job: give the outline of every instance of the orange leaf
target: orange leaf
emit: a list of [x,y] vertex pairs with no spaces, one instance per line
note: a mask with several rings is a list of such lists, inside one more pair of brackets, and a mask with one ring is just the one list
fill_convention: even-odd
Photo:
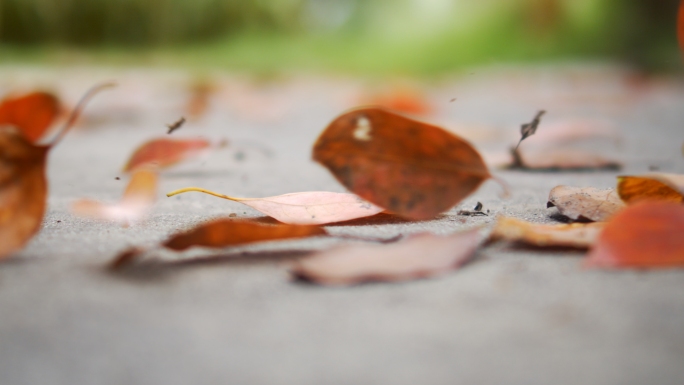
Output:
[[684,202],[684,175],[665,173],[652,173],[638,176],[619,176],[617,189],[621,199],[629,204],[643,199],[676,202],[680,203]]
[[292,239],[324,235],[328,234],[323,228],[316,226],[288,225],[284,224],[274,225],[266,225],[244,220],[218,219],[200,225],[188,231],[173,236],[162,244],[165,248],[181,251],[195,246],[212,247],[222,247],[246,244],[256,242],[286,239]]
[[36,92],[21,97],[10,99],[5,99],[0,105],[0,126],[5,125],[11,125],[19,129],[26,139],[33,143],[37,142],[44,134],[58,115],[60,111],[59,101],[54,95],[43,92]]
[[511,242],[520,242],[539,247],[561,247],[588,248],[593,243],[603,227],[605,223],[575,224],[563,224],[553,225],[534,223],[508,217],[502,217],[498,221],[490,236],[491,240],[503,240]]
[[148,141],[136,149],[124,168],[124,172],[129,172],[140,167],[148,167],[165,168],[190,158],[198,156],[210,148],[211,143],[204,139],[173,139],[161,138]]
[[374,215],[384,210],[363,200],[354,194],[329,192],[307,192],[293,193],[270,197],[260,198],[241,198],[224,195],[200,188],[191,187],[174,191],[167,194],[169,197],[178,194],[191,191],[201,192],[244,204],[272,217],[281,222],[289,224],[312,225],[340,222]]
[[5,129],[0,131],[0,259],[22,248],[40,228],[45,210],[47,194],[47,183],[45,173],[46,159],[49,147],[45,146],[36,146],[15,131]]
[[637,268],[648,269],[684,266],[684,205],[668,202],[645,201],[637,203],[626,208],[614,216],[607,224],[588,256],[587,265],[592,267],[611,268]]
[[384,93],[373,96],[367,100],[362,100],[363,104],[374,105],[398,112],[422,115],[430,113],[434,110],[423,94],[416,90],[404,88],[398,88]]
[[322,252],[301,260],[294,265],[292,272],[297,277],[326,285],[348,285],[370,281],[402,281],[442,275],[461,266],[471,259],[481,240],[478,229],[447,236],[439,236],[428,233],[418,234],[393,245],[378,245],[344,246]]
[[139,170],[134,172],[129,183],[124,192],[121,202],[116,204],[104,204],[99,202],[86,199],[75,202],[72,207],[72,212],[77,215],[93,218],[123,223],[125,225],[133,224],[141,220],[147,213],[156,200],[157,175],[153,172],[148,170]]
[[491,176],[479,153],[465,140],[438,127],[410,119],[379,108],[364,108],[350,111],[335,119],[318,138],[313,150],[313,158],[328,168],[340,183],[365,200],[405,217],[413,219],[427,219],[447,210],[477,189],[482,182]]

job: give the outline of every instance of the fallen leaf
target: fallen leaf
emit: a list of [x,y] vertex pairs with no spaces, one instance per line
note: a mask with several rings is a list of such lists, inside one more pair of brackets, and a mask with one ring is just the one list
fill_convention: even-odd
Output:
[[448,236],[440,236],[428,233],[418,234],[392,245],[380,245],[344,246],[319,253],[296,262],[292,269],[293,276],[324,285],[349,285],[371,281],[403,281],[444,275],[471,260],[481,240],[479,230],[471,230]]
[[530,136],[536,133],[541,117],[547,112],[544,110],[540,110],[533,119],[530,123],[526,123],[521,126],[521,138],[516,146],[516,150],[518,148],[521,142]]
[[602,222],[608,220],[607,219],[625,206],[614,189],[599,189],[591,187],[581,188],[561,185],[556,187],[551,190],[548,199],[547,208],[556,207],[561,214],[573,220]]
[[163,168],[171,166],[190,158],[196,157],[208,151],[212,144],[208,140],[202,139],[175,139],[159,138],[148,141],[136,149],[123,169],[124,172],[129,172],[141,167],[149,168],[150,167]]
[[240,245],[257,242],[287,239],[293,239],[326,235],[327,233],[324,229],[318,226],[288,225],[289,224],[268,225],[260,224],[246,220],[218,219],[200,225],[188,231],[176,234],[161,245],[172,250],[181,251],[195,246],[208,247],[222,247]]
[[427,219],[447,210],[477,189],[483,181],[491,177],[479,153],[466,141],[438,127],[410,119],[379,108],[354,109],[336,118],[319,137],[313,148],[313,158],[329,169],[339,182],[363,199],[405,217],[413,219]]
[[631,203],[644,199],[676,202],[680,203],[684,202],[684,175],[667,173],[651,173],[649,174],[634,176],[619,176],[617,189],[620,197],[624,202]]
[[646,201],[631,205],[618,213],[606,224],[605,228],[592,248],[586,261],[587,266],[605,268],[630,268],[649,269],[679,267],[684,266],[684,208],[681,204],[669,202]]
[[133,172],[131,179],[125,190],[121,201],[116,204],[105,204],[87,199],[79,200],[72,205],[72,212],[77,215],[90,218],[116,222],[126,225],[132,225],[142,220],[156,201],[157,181],[157,174],[151,171],[139,169]]
[[166,195],[170,197],[181,193],[193,191],[205,193],[244,204],[272,217],[281,222],[289,224],[310,225],[317,225],[345,221],[374,215],[384,210],[363,200],[354,194],[329,192],[303,192],[263,198],[238,198],[225,195],[199,188],[192,187],[173,191]]
[[513,242],[519,242],[541,247],[570,247],[584,249],[592,245],[603,227],[605,223],[590,223],[560,224],[554,225],[534,223],[508,217],[502,217],[497,222],[490,236],[493,241],[502,240]]
[[34,143],[41,139],[60,112],[60,107],[58,99],[52,94],[44,92],[35,92],[17,98],[5,99],[0,105],[0,126],[9,125],[16,127],[29,142]]
[[46,159],[50,147],[34,145],[19,133],[8,129],[1,129],[0,134],[0,259],[4,258],[23,247],[39,229],[45,212],[47,193],[47,182],[45,174]]
[[[92,88],[86,93],[72,113],[67,121],[49,145],[35,145],[29,138],[33,138],[42,126],[35,123],[43,121],[35,117],[31,117],[29,112],[14,115],[25,119],[21,122],[32,122],[28,134],[6,127],[0,130],[0,260],[21,249],[38,231],[42,222],[46,206],[47,192],[47,182],[45,173],[47,156],[50,149],[55,146],[72,126],[91,97],[96,93],[111,84],[104,84]],[[44,112],[40,110],[36,116],[43,116]]]

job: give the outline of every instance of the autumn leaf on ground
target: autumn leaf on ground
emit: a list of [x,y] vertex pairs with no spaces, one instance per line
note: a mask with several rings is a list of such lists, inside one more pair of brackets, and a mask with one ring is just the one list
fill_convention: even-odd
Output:
[[[327,235],[326,230],[318,226],[288,225],[289,224],[266,225],[247,220],[236,220],[222,218],[203,223],[189,230],[174,235],[162,243],[161,247],[177,251],[182,251],[194,247],[206,247],[217,248],[242,245],[259,242],[302,238]],[[147,251],[143,249],[135,248],[124,251],[109,264],[113,268],[117,268],[134,262]]]
[[60,105],[58,100],[54,95],[44,92],[35,92],[19,97],[6,99],[0,103],[0,126],[8,125],[17,128],[26,139],[31,143],[35,143],[42,138],[47,130],[52,124],[60,112]]
[[189,159],[200,156],[208,152],[213,145],[210,141],[203,139],[175,139],[159,138],[148,141],[136,149],[123,169],[124,172],[130,172],[141,167],[147,168],[154,167],[159,169],[168,167]]
[[[47,196],[47,182],[45,172],[47,155],[51,148],[55,146],[72,126],[87,102],[96,92],[111,85],[106,84],[91,88],[81,100],[65,124],[48,146],[35,145],[28,138],[33,138],[39,130],[35,129],[41,125],[32,126],[27,137],[22,132],[6,127],[0,129],[0,260],[21,249],[35,234],[39,230],[45,211]],[[21,113],[16,116],[24,116],[30,121],[37,117],[31,117],[29,112]],[[39,111],[36,116],[43,116],[43,112]]]
[[448,236],[440,236],[428,233],[418,234],[392,245],[380,245],[344,246],[322,252],[298,261],[292,268],[293,276],[324,285],[349,285],[371,281],[403,281],[444,275],[471,260],[481,240],[480,230],[471,230]]
[[148,170],[139,170],[134,172],[120,202],[115,204],[108,204],[86,199],[75,202],[72,206],[72,212],[77,215],[90,218],[116,222],[126,225],[132,225],[142,220],[156,201],[157,183],[157,174]]
[[468,142],[441,128],[407,118],[379,108],[361,108],[345,113],[334,120],[319,137],[313,148],[313,159],[327,167],[340,183],[362,198],[394,213],[412,219],[428,219],[447,210],[469,195],[491,176],[479,153]]
[[667,173],[652,173],[638,176],[619,176],[617,189],[619,195],[622,200],[628,203],[632,203],[643,199],[676,202],[680,203],[684,202],[684,175]]
[[262,198],[238,198],[216,193],[205,189],[192,187],[173,191],[166,195],[170,197],[181,193],[193,191],[205,193],[244,204],[272,217],[281,222],[289,224],[312,225],[340,222],[374,215],[384,210],[363,200],[354,194],[329,192],[308,192],[292,193],[278,196]]
[[[546,124],[538,132],[534,131],[534,136],[523,133],[517,147],[510,150],[514,161],[511,167],[515,168],[544,170],[551,169],[563,170],[582,169],[615,169],[621,167],[621,163],[614,158],[615,145],[620,139],[619,133],[609,123],[598,121],[575,121],[569,120]],[[532,121],[527,127],[536,127]]]
[[548,199],[547,208],[556,207],[561,214],[575,221],[605,221],[611,216],[621,209],[625,207],[625,205],[620,198],[614,189],[598,189],[591,187],[581,188],[561,185],[556,187],[551,190]]
[[610,268],[630,268],[649,269],[679,267],[684,267],[684,210],[684,206],[678,203],[649,201],[644,201],[629,206],[614,216],[606,225],[588,256],[587,265],[591,267]]
[[518,242],[540,247],[570,247],[584,249],[592,245],[603,227],[605,223],[573,224],[560,224],[554,225],[534,223],[508,217],[501,217],[498,221],[490,235],[490,239],[494,241],[502,240],[512,242]]

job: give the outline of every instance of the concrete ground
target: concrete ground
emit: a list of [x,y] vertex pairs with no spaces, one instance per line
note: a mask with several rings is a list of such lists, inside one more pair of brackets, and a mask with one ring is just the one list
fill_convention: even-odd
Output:
[[[197,193],[165,198],[163,192],[192,185],[238,196],[258,197],[301,191],[345,191],[324,168],[310,161],[310,146],[329,121],[356,102],[374,80],[297,75],[267,80],[236,74],[203,74],[199,79],[178,70],[79,68],[0,68],[0,92],[37,87],[51,88],[72,104],[88,86],[103,80],[117,79],[120,87],[97,96],[82,122],[51,154],[49,166],[50,197],[43,229],[23,251],[0,263],[0,385],[82,384],[545,384],[684,384],[684,270],[649,272],[583,270],[581,251],[541,250],[498,244],[482,249],[472,264],[441,278],[394,284],[369,284],[348,288],[326,288],[290,281],[286,266],[289,260],[345,241],[337,239],[311,239],[220,250],[195,250],[161,266],[117,274],[106,271],[103,266],[128,245],[149,245],[205,219],[232,214],[251,217],[260,215],[246,206]],[[432,221],[402,222],[371,219],[327,227],[333,233],[388,237],[423,231],[449,233],[492,221],[497,213],[542,222],[556,222],[556,209],[545,209],[548,190],[559,184],[614,187],[616,175],[644,173],[651,168],[684,173],[684,83],[676,78],[643,79],[618,67],[594,65],[557,66],[484,68],[408,86],[422,89],[436,111],[422,118],[461,133],[492,159],[517,139],[519,124],[530,120],[539,108],[549,111],[543,123],[583,118],[599,119],[618,128],[624,138],[615,151],[625,164],[621,171],[559,172],[494,171],[512,186],[512,198],[502,201],[499,187],[490,181],[459,206]],[[149,138],[166,135],[165,125],[185,114],[189,88],[196,82],[208,82],[214,89],[206,114],[172,134],[176,137],[228,138],[230,147],[162,173],[159,201],[147,223],[128,228],[79,218],[69,214],[70,203],[83,196],[111,202],[118,200],[128,178],[119,171],[134,148]],[[459,217],[456,210],[473,207],[478,200],[494,215],[487,217]]]

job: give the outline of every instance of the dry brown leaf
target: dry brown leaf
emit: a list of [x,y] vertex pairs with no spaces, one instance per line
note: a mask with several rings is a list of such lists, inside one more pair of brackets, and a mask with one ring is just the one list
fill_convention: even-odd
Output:
[[7,257],[12,253],[21,249],[40,228],[45,210],[47,195],[47,182],[45,174],[46,159],[50,147],[34,145],[17,132],[12,130],[4,129],[0,131],[0,259]]
[[447,210],[477,189],[483,181],[491,177],[480,155],[468,142],[438,127],[410,119],[379,108],[363,108],[350,111],[335,119],[318,138],[313,150],[313,158],[328,168],[341,184],[362,198],[399,215],[412,219],[428,219]]
[[129,172],[139,168],[148,168],[152,167],[160,169],[171,166],[188,159],[199,156],[209,150],[212,144],[208,140],[202,139],[175,139],[159,138],[148,141],[136,149],[123,169],[124,172]]
[[573,220],[586,221],[606,221],[607,219],[625,206],[614,189],[598,189],[591,187],[581,188],[561,185],[554,188],[550,191],[547,207],[557,207],[558,211],[562,214]]
[[676,202],[680,203],[684,201],[684,175],[667,173],[652,173],[638,176],[619,176],[617,189],[619,195],[622,200],[628,203],[632,203],[643,199]]
[[72,212],[77,215],[90,218],[116,222],[126,225],[132,225],[142,220],[156,201],[157,183],[157,174],[148,170],[138,170],[133,173],[120,202],[116,204],[104,204],[100,202],[85,199],[75,202],[72,207]]
[[540,247],[570,247],[583,249],[591,246],[602,229],[605,223],[591,223],[560,224],[554,225],[534,223],[508,217],[502,217],[497,222],[490,236],[491,240],[503,240],[511,242],[519,242]]
[[167,248],[180,251],[196,246],[207,247],[222,247],[240,245],[257,242],[287,239],[293,239],[325,235],[328,233],[318,226],[289,225],[285,224],[271,225],[265,225],[246,220],[218,219],[200,225],[188,231],[176,234],[161,245]]
[[0,126],[7,125],[17,128],[29,142],[34,143],[41,139],[60,112],[60,107],[58,99],[52,94],[44,92],[35,92],[17,98],[5,99],[0,105]]
[[684,267],[684,210],[684,206],[678,203],[651,201],[645,201],[631,205],[618,213],[608,222],[588,256],[587,265],[592,267],[609,268],[628,268],[651,269],[679,267]]
[[291,271],[296,276],[322,285],[349,285],[371,281],[403,281],[444,275],[471,260],[481,240],[479,230],[472,230],[448,236],[439,236],[429,233],[417,234],[393,245],[381,245],[345,246],[325,251],[298,261]]
[[329,192],[307,192],[293,193],[270,197],[260,198],[239,198],[217,193],[204,189],[192,187],[178,190],[168,193],[168,197],[179,194],[192,191],[201,192],[244,204],[272,217],[281,222],[289,224],[310,225],[316,225],[346,221],[359,218],[372,216],[384,210],[363,200],[354,194]]

